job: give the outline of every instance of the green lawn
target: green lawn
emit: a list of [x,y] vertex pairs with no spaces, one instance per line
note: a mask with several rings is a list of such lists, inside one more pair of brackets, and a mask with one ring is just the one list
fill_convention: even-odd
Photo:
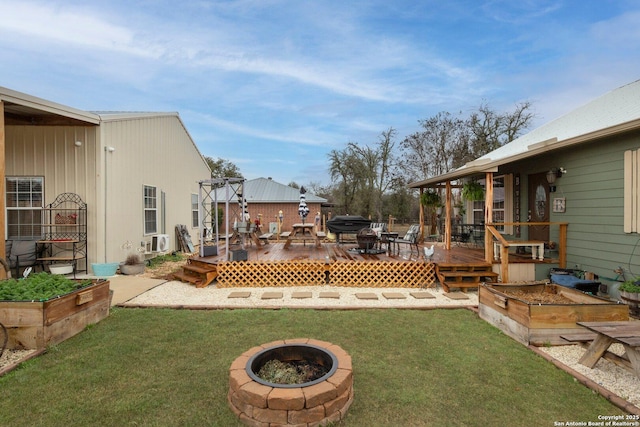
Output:
[[469,310],[365,310],[359,311],[251,310],[201,311],[157,309],[114,309],[108,318],[0,378],[0,426],[240,426],[226,403],[229,364],[239,355],[255,345],[285,338],[310,337],[335,343],[351,354],[353,362],[355,399],[342,426],[553,426],[556,421],[598,421],[598,415],[623,414],[621,410],[577,382],[570,376],[489,325]]

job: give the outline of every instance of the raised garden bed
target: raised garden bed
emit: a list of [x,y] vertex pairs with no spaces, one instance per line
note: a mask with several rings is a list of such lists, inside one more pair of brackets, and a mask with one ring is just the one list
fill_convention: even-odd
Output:
[[90,281],[89,285],[60,296],[51,297],[43,301],[0,301],[0,322],[7,328],[8,336],[7,349],[42,349],[59,343],[79,333],[88,325],[97,323],[109,315],[110,301],[109,280],[99,279]]
[[484,284],[479,287],[479,314],[481,318],[502,330],[505,334],[526,345],[531,344],[537,346],[571,344],[559,336],[584,331],[576,322],[585,321],[620,321],[629,319],[629,309],[627,305],[611,301],[558,285],[537,282],[528,284]]

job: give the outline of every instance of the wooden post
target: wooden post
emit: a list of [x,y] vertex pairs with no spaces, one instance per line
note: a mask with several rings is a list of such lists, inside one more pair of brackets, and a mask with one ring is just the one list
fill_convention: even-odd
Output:
[[567,236],[567,231],[568,223],[561,223],[559,226],[559,249],[558,247],[559,253],[559,268],[566,268],[567,256],[566,252]]
[[500,253],[501,261],[501,279],[502,283],[509,283],[509,247],[505,245],[501,245]]
[[[0,229],[4,234],[6,227],[6,220],[5,216],[6,208],[5,195],[6,191],[5,186],[5,148],[6,144],[5,137],[4,103],[1,99],[0,99]],[[0,257],[6,259],[6,244],[0,244]],[[0,268],[0,279],[4,279],[7,278],[7,272],[3,269]]]
[[[485,225],[493,223],[493,175],[490,171],[486,173],[485,196],[485,213],[484,217]],[[493,238],[491,233],[485,232],[485,261],[491,263],[493,256],[493,247],[492,242]],[[505,280],[503,277],[503,283]]]
[[451,227],[451,214],[452,210],[451,203],[451,182],[447,180],[446,184],[445,209],[445,234],[444,238],[445,244],[445,248],[449,251],[451,248],[451,236],[452,232]]
[[424,207],[422,203],[422,196],[424,192],[424,188],[420,186],[419,193],[420,191],[419,202],[420,200],[419,207],[419,224],[420,236],[419,240],[420,242],[424,242],[424,217],[425,219],[424,211]]

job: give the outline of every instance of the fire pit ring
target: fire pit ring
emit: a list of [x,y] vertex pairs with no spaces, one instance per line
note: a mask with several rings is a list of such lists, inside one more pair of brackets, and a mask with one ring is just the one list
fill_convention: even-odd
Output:
[[[232,363],[230,369],[228,402],[232,410],[244,424],[253,426],[271,423],[281,425],[319,424],[339,421],[344,418],[353,400],[353,376],[350,356],[340,347],[331,343],[305,338],[272,342],[260,345],[245,352]],[[302,384],[273,384],[254,374],[265,363],[275,358],[282,361],[289,360],[297,360],[302,358],[330,368],[327,373],[316,379]]]
[[[288,388],[307,387],[322,382],[335,373],[338,364],[335,355],[328,350],[321,347],[307,344],[284,344],[270,347],[258,352],[251,357],[246,365],[247,374],[255,381],[264,385],[277,388]],[[324,367],[328,372],[316,379],[299,384],[282,384],[270,382],[258,376],[257,374],[265,363],[275,359],[284,362],[306,360],[317,365]]]

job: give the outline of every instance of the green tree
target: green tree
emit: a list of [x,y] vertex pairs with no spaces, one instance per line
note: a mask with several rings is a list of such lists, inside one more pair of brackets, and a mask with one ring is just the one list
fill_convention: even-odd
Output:
[[209,166],[211,170],[211,177],[214,178],[243,178],[242,174],[237,166],[228,160],[220,158],[214,160],[212,157],[204,156],[205,160]]

